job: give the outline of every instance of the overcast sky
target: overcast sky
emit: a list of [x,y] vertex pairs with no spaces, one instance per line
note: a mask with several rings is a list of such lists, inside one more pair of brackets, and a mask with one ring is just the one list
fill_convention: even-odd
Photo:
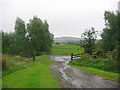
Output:
[[118,7],[118,1],[120,0],[0,0],[0,12],[1,10],[0,18],[1,16],[0,23],[0,29],[6,32],[9,32],[14,31],[14,28],[16,17],[20,17],[22,19],[27,23],[29,22],[29,19],[33,18],[34,15],[36,15],[43,20],[47,20],[49,24],[49,26],[50,32],[54,34],[56,38],[57,37],[64,36],[69,36],[80,37],[81,33],[83,33],[85,29],[89,29],[89,28],[93,27],[98,31],[102,31],[102,28],[104,28],[104,11],[106,10],[113,11],[117,11]]

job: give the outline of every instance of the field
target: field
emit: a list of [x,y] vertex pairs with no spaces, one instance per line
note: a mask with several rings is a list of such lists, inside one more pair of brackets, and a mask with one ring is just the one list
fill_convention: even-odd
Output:
[[70,56],[72,52],[73,53],[76,54],[83,53],[84,51],[85,50],[78,45],[65,45],[53,44],[52,51],[52,55],[59,56]]
[[57,82],[57,79],[54,77],[52,72],[50,71],[49,66],[51,63],[49,59],[49,56],[45,55],[41,56],[36,57],[36,62],[26,63],[27,64],[32,64],[32,66],[30,65],[26,66],[26,69],[20,69],[4,76],[3,75],[3,80],[2,83],[3,81],[2,85],[3,83],[3,88],[60,88],[60,86]]

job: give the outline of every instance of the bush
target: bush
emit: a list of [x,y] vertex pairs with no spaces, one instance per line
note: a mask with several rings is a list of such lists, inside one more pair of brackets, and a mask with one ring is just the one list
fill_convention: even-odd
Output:
[[118,62],[111,59],[105,58],[95,58],[97,59],[92,58],[87,54],[88,55],[84,54],[82,58],[77,60],[74,60],[70,62],[73,66],[74,65],[82,66],[95,68],[106,71],[120,73],[119,70],[120,72],[120,67],[118,67],[120,63],[118,63]]
[[2,58],[3,62],[2,62],[3,76],[13,72],[17,70],[29,67],[33,66],[35,64],[32,60],[32,58],[24,58],[17,56],[3,55]]
[[90,54],[86,53],[85,53],[81,55],[81,58],[92,58],[92,56]]

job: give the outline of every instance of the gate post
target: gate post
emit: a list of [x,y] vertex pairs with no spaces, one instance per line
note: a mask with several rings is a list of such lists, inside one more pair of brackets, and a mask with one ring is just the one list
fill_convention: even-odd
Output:
[[71,53],[71,60],[73,60],[73,53]]

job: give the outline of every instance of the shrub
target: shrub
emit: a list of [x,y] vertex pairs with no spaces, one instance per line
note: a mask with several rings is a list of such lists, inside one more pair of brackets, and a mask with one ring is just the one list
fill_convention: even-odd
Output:
[[89,55],[91,54],[85,53],[81,55],[81,58],[91,58],[93,56]]
[[90,58],[90,56],[88,55],[85,56],[85,53],[83,56],[85,57],[83,57],[80,59],[71,61],[70,63],[74,65],[82,66],[95,68],[107,71],[112,72],[114,72],[119,73],[120,69],[119,65],[120,63],[118,63],[118,62],[111,59],[105,58]]

